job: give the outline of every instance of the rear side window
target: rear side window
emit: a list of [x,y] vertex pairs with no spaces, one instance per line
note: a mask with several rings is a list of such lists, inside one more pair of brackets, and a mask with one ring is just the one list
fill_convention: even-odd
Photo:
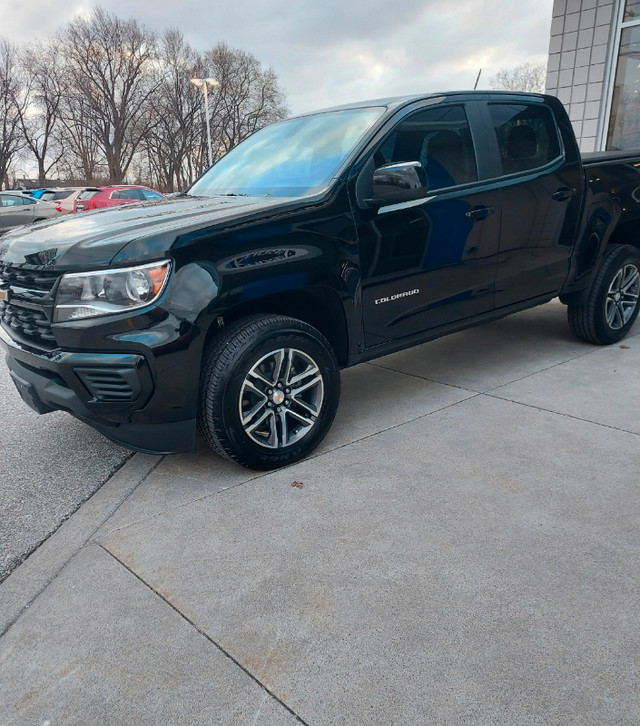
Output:
[[132,189],[132,188],[115,191],[112,193],[110,198],[113,200],[128,200],[126,201],[144,200],[145,198],[142,193],[142,190],[136,188]]
[[404,119],[385,140],[374,155],[376,167],[393,162],[420,161],[426,170],[430,191],[477,181],[477,170],[472,139],[467,117],[463,106],[446,106],[420,111]]
[[100,190],[92,190],[90,191],[84,191],[79,194],[77,198],[79,200],[87,200],[92,198],[98,194]]
[[561,152],[557,127],[551,112],[547,107],[539,105],[491,103],[489,109],[499,148],[503,175],[526,171],[543,166],[561,156]]
[[27,198],[16,195],[8,195],[6,196],[2,196],[1,201],[3,207],[22,206],[29,204],[32,201]]

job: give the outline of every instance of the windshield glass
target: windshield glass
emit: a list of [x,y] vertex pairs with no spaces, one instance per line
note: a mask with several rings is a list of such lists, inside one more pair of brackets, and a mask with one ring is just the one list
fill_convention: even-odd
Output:
[[202,176],[187,192],[192,196],[209,196],[229,194],[262,195],[297,197],[319,190],[330,181],[357,142],[383,112],[384,108],[374,107],[330,112],[288,120],[265,127],[234,148]]

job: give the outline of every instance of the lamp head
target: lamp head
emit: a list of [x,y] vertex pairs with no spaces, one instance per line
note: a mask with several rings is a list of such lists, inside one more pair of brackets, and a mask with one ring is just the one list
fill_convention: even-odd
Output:
[[197,78],[191,78],[190,81],[193,85],[199,88],[203,88],[206,85],[213,87],[218,87],[220,84],[216,79],[212,78],[203,78],[205,79]]

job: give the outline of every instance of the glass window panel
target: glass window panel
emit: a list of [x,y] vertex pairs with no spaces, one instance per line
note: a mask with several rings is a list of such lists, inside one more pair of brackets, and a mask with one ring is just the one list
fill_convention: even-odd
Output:
[[549,109],[544,106],[536,105],[497,103],[488,105],[499,146],[503,174],[517,173],[543,166],[559,157],[561,153],[556,124]]
[[405,119],[383,142],[373,156],[377,167],[388,163],[412,161],[420,161],[426,170],[430,191],[477,181],[477,171],[474,148],[464,106],[445,106],[421,111]]
[[627,0],[625,7],[623,22],[630,21],[636,19],[640,19],[640,0]]
[[608,131],[606,148],[611,150],[635,148],[640,147],[640,26],[622,29],[620,49],[614,87],[610,122]]
[[220,194],[264,194],[296,197],[319,191],[326,187],[367,130],[376,122],[383,112],[383,107],[369,107],[319,113],[290,119],[265,127],[236,146],[210,168],[187,192],[194,196],[212,196]]
[[7,195],[2,197],[2,206],[5,207],[22,206],[26,203],[25,198],[18,195]]

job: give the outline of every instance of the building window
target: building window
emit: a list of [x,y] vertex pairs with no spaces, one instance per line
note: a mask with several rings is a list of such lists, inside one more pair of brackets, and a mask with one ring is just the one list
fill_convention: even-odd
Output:
[[[614,86],[610,121],[606,149],[618,149],[637,148],[640,144],[640,26],[627,27],[622,30],[619,54]],[[640,12],[640,3],[635,11]]]
[[640,0],[629,0],[626,2],[623,19],[623,22],[640,19]]
[[619,37],[620,41],[611,102],[611,109],[606,140],[606,149],[613,150],[636,148],[640,147],[640,0],[626,0],[622,17],[622,26]]

